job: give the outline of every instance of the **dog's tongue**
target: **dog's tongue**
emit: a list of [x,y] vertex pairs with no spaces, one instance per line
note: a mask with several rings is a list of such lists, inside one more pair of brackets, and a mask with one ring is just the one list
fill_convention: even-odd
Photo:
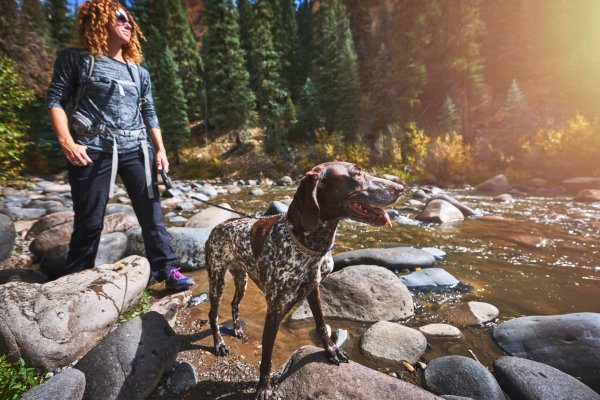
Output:
[[389,216],[387,212],[384,211],[383,214],[383,218],[385,221],[385,225],[391,227],[392,227],[392,224]]

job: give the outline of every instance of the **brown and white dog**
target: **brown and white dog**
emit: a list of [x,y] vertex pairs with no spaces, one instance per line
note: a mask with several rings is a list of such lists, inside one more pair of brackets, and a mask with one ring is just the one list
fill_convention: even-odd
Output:
[[229,220],[215,227],[207,241],[205,250],[209,281],[211,306],[209,316],[216,354],[220,356],[227,355],[229,351],[220,334],[217,320],[218,308],[222,298],[225,274],[227,270],[233,275],[236,288],[232,304],[232,314],[235,337],[242,338],[244,334],[239,319],[239,303],[244,295],[249,275],[266,296],[267,310],[262,340],[262,358],[256,399],[266,400],[273,398],[270,383],[271,360],[274,343],[281,321],[294,305],[306,297],[315,320],[317,329],[330,360],[337,364],[348,361],[348,356],[333,343],[327,334],[320,302],[319,283],[333,270],[333,261],[330,251],[334,243],[337,226],[340,218],[349,218],[376,226],[392,225],[388,215],[381,207],[395,203],[404,189],[402,185],[368,175],[357,165],[344,162],[330,162],[316,166],[303,177],[287,213],[265,218],[242,218]]

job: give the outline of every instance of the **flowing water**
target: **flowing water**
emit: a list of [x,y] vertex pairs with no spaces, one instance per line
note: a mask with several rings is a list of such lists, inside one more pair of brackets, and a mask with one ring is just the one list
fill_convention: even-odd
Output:
[[[349,250],[397,246],[436,247],[448,253],[447,259],[436,263],[468,286],[470,290],[440,294],[414,294],[416,316],[404,323],[412,327],[441,322],[438,311],[443,304],[476,301],[491,303],[500,310],[499,322],[526,315],[550,315],[579,312],[600,312],[600,203],[593,204],[573,203],[570,197],[518,197],[512,205],[493,203],[490,196],[475,195],[467,191],[449,191],[450,195],[482,213],[483,217],[442,225],[421,224],[414,220],[417,210],[403,204],[409,193],[394,205],[402,213],[391,228],[376,228],[351,221],[342,221],[338,230],[336,253]],[[452,340],[430,340],[424,358],[428,360],[445,355],[462,355],[471,357],[470,350],[489,368],[495,358],[503,354],[491,337],[493,323],[487,326],[462,328],[462,338]],[[260,339],[264,320],[265,303],[259,290],[250,282],[246,296],[241,304],[241,317],[245,323],[248,339],[234,350],[246,353],[252,361],[259,360]],[[312,319],[302,323],[282,324],[275,349],[273,366],[277,366],[302,344],[320,345]],[[264,211],[272,200],[279,200],[286,196],[293,196],[293,189],[268,189],[263,197],[250,196],[247,192],[217,198],[218,202],[226,201],[235,209],[247,212]],[[349,330],[351,340],[343,347],[354,361],[369,365],[357,349],[360,336],[369,326],[364,324],[327,320],[333,329],[342,328]],[[230,318],[230,302],[233,295],[233,283],[229,277],[220,312],[221,323]],[[192,274],[199,284],[193,295],[208,291],[206,271],[199,271]],[[192,309],[192,318],[207,319],[208,303]],[[237,339],[228,337],[228,344]]]

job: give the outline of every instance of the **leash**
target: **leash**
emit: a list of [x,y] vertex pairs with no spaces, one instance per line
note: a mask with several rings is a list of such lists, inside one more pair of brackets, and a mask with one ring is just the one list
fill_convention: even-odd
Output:
[[183,197],[187,197],[192,199],[214,207],[240,215],[246,217],[253,218],[257,218],[257,215],[254,215],[234,210],[230,208],[224,207],[214,203],[205,200],[198,197],[190,193],[186,190],[175,188],[172,183],[165,170],[161,168],[160,172],[163,182],[166,188],[168,193],[173,197],[179,198]]

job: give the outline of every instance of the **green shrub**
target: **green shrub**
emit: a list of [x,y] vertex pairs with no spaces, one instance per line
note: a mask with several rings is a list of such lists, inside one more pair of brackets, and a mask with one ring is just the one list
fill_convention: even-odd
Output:
[[26,392],[33,387],[41,384],[44,380],[44,376],[38,372],[33,368],[29,368],[25,366],[25,362],[22,358],[15,362],[9,362],[5,355],[0,355],[0,399],[5,400],[17,400]]
[[122,324],[133,318],[134,318],[148,311],[151,307],[150,300],[153,296],[152,295],[152,291],[148,290],[150,289],[145,289],[141,294],[139,299],[136,305],[130,310],[126,312],[119,316],[118,321],[119,324]]
[[25,89],[22,82],[22,79],[16,71],[14,62],[10,59],[4,56],[0,56],[0,136],[3,140],[0,140],[0,182],[4,182],[8,179],[16,178],[20,173],[24,166],[22,158],[25,151],[29,143],[26,139],[26,133],[27,125],[21,118],[20,113],[24,106],[33,100],[33,96],[32,92]]

